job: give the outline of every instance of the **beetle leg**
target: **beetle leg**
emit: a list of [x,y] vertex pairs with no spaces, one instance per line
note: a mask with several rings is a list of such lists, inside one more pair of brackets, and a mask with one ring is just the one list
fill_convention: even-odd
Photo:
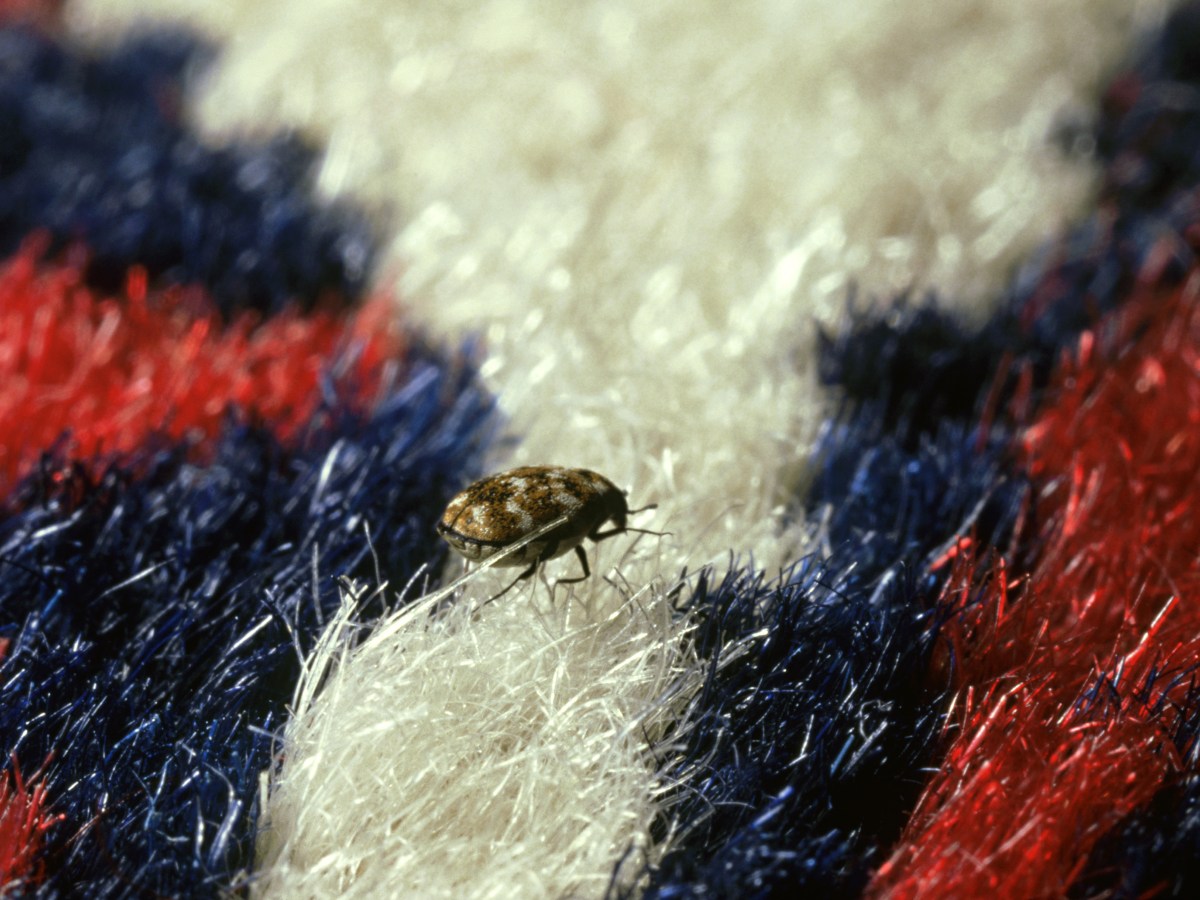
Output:
[[601,532],[598,525],[588,536],[593,542],[598,542],[607,538],[629,530],[624,526],[614,527],[605,532]]
[[587,560],[586,554],[581,545],[576,545],[575,550],[583,569],[583,575],[577,577],[566,579],[559,579],[555,584],[571,584],[581,582],[590,576],[590,569]]
[[[587,535],[594,543],[616,535],[630,532],[634,532],[662,536],[668,535],[671,533],[645,530],[626,526],[623,517],[618,524],[606,531],[600,531],[600,523]],[[636,513],[658,508],[657,504],[651,504],[639,509],[627,511],[626,516]]]
[[535,560],[529,567],[520,574],[502,590],[485,601],[479,608],[481,608],[500,598],[513,588],[519,581],[525,580],[532,576],[540,563],[540,560]]

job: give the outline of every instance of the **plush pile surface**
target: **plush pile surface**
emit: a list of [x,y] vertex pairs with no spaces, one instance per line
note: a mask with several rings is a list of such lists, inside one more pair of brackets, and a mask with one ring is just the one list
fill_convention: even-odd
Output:
[[[246,0],[0,1],[0,849],[0,894],[45,897],[1097,897],[1196,896],[1200,877],[1200,4],[1144,0],[871,0],[449,3]],[[591,578],[569,553],[490,604],[515,570],[464,569],[433,528],[450,497],[482,474],[528,463],[591,467],[627,491],[634,530],[587,547]]]

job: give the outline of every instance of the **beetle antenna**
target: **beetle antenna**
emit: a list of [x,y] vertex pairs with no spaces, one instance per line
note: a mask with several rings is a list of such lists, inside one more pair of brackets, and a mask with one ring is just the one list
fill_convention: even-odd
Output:
[[651,510],[657,509],[657,504],[655,503],[636,509],[631,510],[627,510],[627,514],[631,515],[646,511]]

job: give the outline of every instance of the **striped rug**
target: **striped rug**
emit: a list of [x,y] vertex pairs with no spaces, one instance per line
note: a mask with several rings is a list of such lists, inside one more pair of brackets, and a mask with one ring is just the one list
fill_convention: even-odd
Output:
[[[365,898],[1192,897],[1200,887],[1200,483],[1200,4],[1144,0],[819,0],[416,3],[379,0],[9,0],[0,4],[0,895],[53,898],[196,897]],[[569,553],[488,603],[520,570],[463,565],[434,529],[450,497],[479,477],[523,464],[590,468],[627,492],[631,530],[586,547],[590,578]]]

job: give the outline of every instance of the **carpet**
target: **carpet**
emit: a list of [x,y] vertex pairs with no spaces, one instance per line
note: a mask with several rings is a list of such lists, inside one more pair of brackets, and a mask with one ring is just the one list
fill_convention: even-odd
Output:
[[[24,0],[0,4],[0,525],[0,882],[6,897],[1191,897],[1200,858],[1200,521],[1191,502],[1200,459],[1200,4],[1066,0],[862,2],[467,3]],[[451,497],[480,477],[524,464],[592,468],[627,495],[630,530],[585,546],[591,576],[569,552],[488,603],[520,570],[464,565],[434,528]]]

